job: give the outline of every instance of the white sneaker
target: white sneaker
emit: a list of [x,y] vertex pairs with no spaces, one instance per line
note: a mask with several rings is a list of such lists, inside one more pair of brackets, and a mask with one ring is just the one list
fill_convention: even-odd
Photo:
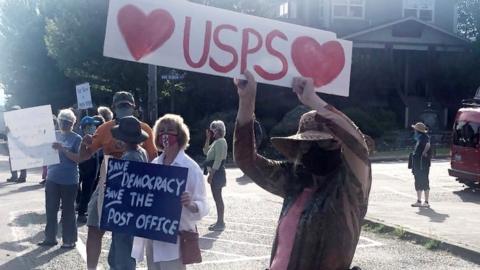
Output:
[[416,202],[413,204],[410,205],[413,207],[421,207],[422,205],[422,203],[417,201],[418,202]]
[[430,208],[430,206],[428,202],[424,202],[421,206],[426,208]]

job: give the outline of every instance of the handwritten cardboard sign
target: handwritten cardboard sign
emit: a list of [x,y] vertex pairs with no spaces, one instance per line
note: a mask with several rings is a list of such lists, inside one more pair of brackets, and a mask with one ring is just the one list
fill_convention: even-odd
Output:
[[93,106],[92,100],[91,96],[90,85],[89,83],[84,83],[76,86],[76,91],[77,99],[78,109],[85,109],[92,108]]
[[12,170],[19,170],[32,168],[36,168],[48,165],[58,164],[60,162],[58,152],[52,148],[52,144],[56,141],[55,131],[53,121],[52,110],[50,105],[42,106],[10,111],[4,113],[5,124],[9,130],[7,135],[11,167]]
[[254,72],[259,82],[282,86],[290,87],[294,76],[313,77],[317,91],[337,95],[348,96],[351,66],[352,45],[350,41],[336,39],[336,33],[276,21],[183,1],[164,0],[160,1],[140,0],[110,0],[104,50],[104,55],[109,57],[228,77],[238,77],[247,69]]
[[182,208],[180,198],[185,189],[189,169],[179,167],[120,160],[111,158],[108,161],[106,186],[104,191],[103,206],[101,217],[101,228],[105,230],[119,232],[156,240],[172,243],[176,243]]

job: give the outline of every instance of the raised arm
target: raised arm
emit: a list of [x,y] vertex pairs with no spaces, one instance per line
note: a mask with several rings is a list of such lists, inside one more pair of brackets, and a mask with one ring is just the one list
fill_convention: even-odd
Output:
[[239,104],[236,127],[234,134],[234,147],[233,149],[235,162],[244,173],[260,186],[271,193],[284,197],[285,193],[284,189],[286,181],[286,177],[284,172],[285,168],[285,164],[280,162],[269,160],[257,154],[254,146],[253,117],[255,108],[255,104],[257,85],[253,76],[248,70],[245,74],[247,80],[243,81],[236,79],[235,82],[239,99]]

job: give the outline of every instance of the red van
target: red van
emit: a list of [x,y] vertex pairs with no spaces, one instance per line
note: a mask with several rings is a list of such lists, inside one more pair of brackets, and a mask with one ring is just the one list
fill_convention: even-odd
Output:
[[451,169],[449,169],[449,175],[455,177],[459,182],[471,187],[479,187],[480,179],[480,94],[478,90],[475,99],[466,101],[463,102],[463,106],[457,113],[453,129],[453,139],[451,149]]

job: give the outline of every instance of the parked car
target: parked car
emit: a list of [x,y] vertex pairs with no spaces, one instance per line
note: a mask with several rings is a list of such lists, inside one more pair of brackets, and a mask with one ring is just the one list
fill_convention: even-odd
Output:
[[453,129],[453,134],[451,150],[451,167],[449,170],[449,175],[455,177],[459,182],[471,187],[480,187],[480,87],[474,99],[470,100],[464,100],[462,103],[462,107],[457,113]]

